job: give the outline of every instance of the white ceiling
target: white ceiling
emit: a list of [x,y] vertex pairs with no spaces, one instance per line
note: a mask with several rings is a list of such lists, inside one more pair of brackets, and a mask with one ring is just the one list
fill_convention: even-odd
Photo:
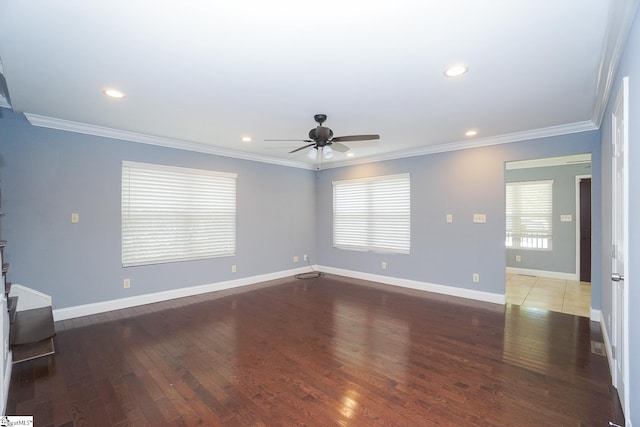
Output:
[[[306,152],[287,153],[303,143],[263,141],[267,139],[306,139],[316,113],[328,114],[327,125],[337,136],[378,133],[380,141],[347,143],[355,155],[351,160],[337,152],[334,165],[437,151],[598,128],[618,56],[610,53],[626,39],[625,14],[635,10],[636,0],[496,0],[396,1],[326,0],[322,2],[297,0],[174,1],[160,0],[52,0],[48,1],[4,0],[0,4],[0,58],[13,110],[26,113],[32,124],[310,168]],[[470,70],[459,78],[446,78],[443,70],[454,64],[466,64]],[[110,99],[101,93],[107,87],[119,88],[127,94],[122,100]],[[468,129],[476,129],[479,135],[469,138],[464,135]],[[242,136],[251,136],[252,142],[241,142]]]

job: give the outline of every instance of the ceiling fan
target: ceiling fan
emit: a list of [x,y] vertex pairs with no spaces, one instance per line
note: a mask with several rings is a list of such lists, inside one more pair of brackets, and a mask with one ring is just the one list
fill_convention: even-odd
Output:
[[[330,128],[322,126],[328,117],[324,114],[315,114],[314,119],[319,125],[309,131],[309,139],[297,140],[264,140],[267,141],[298,141],[307,142],[308,144],[295,149],[289,152],[290,154],[312,147],[309,154],[315,158],[322,148],[324,158],[328,159],[333,157],[333,150],[340,152],[347,152],[350,148],[341,142],[349,142],[371,140],[376,140],[380,138],[378,134],[362,135],[356,135],[333,137],[334,133]],[[312,152],[313,148],[318,152]]]

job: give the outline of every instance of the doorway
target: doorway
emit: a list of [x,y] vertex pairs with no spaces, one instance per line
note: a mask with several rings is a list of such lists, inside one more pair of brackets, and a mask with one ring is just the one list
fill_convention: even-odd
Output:
[[[513,206],[507,210],[506,265],[506,301],[510,304],[571,314],[586,317],[591,317],[591,162],[591,154],[578,155],[510,162],[505,163],[505,185],[507,189],[507,205],[513,203],[511,195],[515,189],[529,186],[534,189],[536,184],[544,181],[552,183],[551,201],[543,202],[540,194],[532,195],[530,200],[519,201],[524,205],[523,209]],[[548,246],[538,247],[527,247],[526,243],[518,246],[517,241],[526,237],[518,234],[535,228],[542,229],[548,236]],[[524,212],[532,206],[534,215],[544,210],[543,205],[537,208],[537,203],[551,203],[551,210],[545,218],[517,218],[518,214],[524,216],[532,214]],[[521,213],[513,214],[519,209]]]

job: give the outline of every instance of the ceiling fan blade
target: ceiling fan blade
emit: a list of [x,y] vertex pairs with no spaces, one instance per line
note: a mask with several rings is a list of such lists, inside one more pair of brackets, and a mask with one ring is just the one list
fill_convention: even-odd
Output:
[[375,140],[380,139],[380,135],[375,135],[371,134],[373,135],[356,135],[346,136],[336,137],[331,140],[333,142],[343,142],[354,141]]
[[347,152],[350,148],[347,146],[338,142],[333,141],[331,144],[332,149],[338,152]]
[[312,140],[308,139],[265,139],[262,141],[269,142],[313,142]]
[[300,151],[304,149],[315,145],[315,142],[313,142],[309,144],[298,148],[294,150],[289,152],[289,154],[291,154]]

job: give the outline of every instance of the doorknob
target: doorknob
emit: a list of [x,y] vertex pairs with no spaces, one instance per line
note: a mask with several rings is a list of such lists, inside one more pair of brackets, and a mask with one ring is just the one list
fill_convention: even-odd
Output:
[[624,276],[621,275],[617,273],[612,273],[611,278],[611,280],[616,282],[623,281],[624,281]]

